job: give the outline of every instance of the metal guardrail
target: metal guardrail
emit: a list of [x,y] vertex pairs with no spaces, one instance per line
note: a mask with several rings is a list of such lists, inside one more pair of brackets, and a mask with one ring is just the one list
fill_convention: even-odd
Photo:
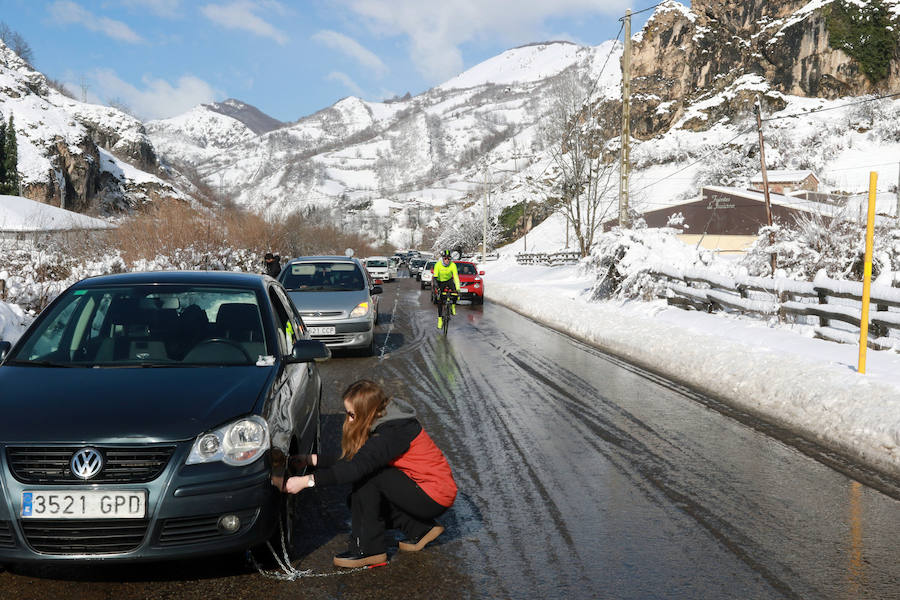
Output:
[[548,253],[520,253],[516,255],[517,264],[528,265],[540,265],[555,266],[571,264],[577,264],[581,258],[580,252],[576,251],[564,251],[566,252]]

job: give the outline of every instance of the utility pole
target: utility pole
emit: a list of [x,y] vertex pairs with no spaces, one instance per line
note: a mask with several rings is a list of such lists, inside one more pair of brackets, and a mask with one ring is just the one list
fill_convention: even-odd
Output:
[[900,163],[898,163],[898,178],[896,190],[896,209],[895,216],[898,221],[900,221]]
[[483,217],[483,233],[482,254],[481,258],[483,263],[486,259],[486,243],[487,221],[488,199],[489,190],[488,185],[488,168],[486,164],[485,169],[485,187],[484,194]]
[[623,99],[620,162],[619,211],[619,227],[626,227],[630,224],[628,215],[629,203],[629,178],[630,105],[631,83],[631,10],[627,9],[624,19],[624,35],[623,74],[622,85]]
[[[758,94],[755,105],[755,109],[757,121],[759,140],[762,179],[763,183],[767,222],[771,228],[773,221],[771,209],[764,149],[764,139],[762,129],[761,106],[761,99]],[[775,277],[776,259],[776,253],[771,253],[771,266],[772,276]],[[770,233],[770,243],[774,244],[774,234]]]

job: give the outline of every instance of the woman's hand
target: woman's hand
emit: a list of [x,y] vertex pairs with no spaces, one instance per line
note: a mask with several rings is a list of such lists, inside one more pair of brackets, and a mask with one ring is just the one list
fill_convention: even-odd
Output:
[[292,494],[295,494],[309,486],[310,475],[305,475],[303,476],[295,476],[288,479],[285,485],[285,491]]

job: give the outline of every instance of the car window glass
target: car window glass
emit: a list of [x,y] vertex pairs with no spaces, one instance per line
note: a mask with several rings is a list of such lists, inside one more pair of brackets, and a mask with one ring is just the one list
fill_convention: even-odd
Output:
[[292,311],[287,308],[288,305],[281,299],[275,288],[270,288],[270,298],[276,318],[276,324],[278,331],[278,340],[282,355],[290,353],[294,343],[298,337],[300,331],[292,318]]
[[83,289],[65,294],[53,307],[49,315],[28,332],[13,360],[105,367],[136,365],[175,366],[186,364],[218,365],[254,364],[258,356],[267,354],[267,345],[257,296],[253,290],[181,285],[134,285]]
[[475,269],[474,265],[467,263],[457,263],[457,270],[458,274],[463,275],[476,275],[477,273],[476,269]]
[[366,284],[362,274],[355,264],[351,262],[305,262],[292,264],[283,276],[282,283],[286,289],[294,291],[332,291],[363,290]]

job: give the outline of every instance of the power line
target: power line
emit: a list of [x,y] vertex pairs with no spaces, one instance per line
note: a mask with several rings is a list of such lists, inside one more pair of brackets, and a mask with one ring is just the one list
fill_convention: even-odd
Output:
[[[668,3],[664,1],[647,8],[632,12],[631,15],[632,16],[653,10],[663,4]],[[619,18],[619,21],[624,21],[625,17],[624,16]]]

